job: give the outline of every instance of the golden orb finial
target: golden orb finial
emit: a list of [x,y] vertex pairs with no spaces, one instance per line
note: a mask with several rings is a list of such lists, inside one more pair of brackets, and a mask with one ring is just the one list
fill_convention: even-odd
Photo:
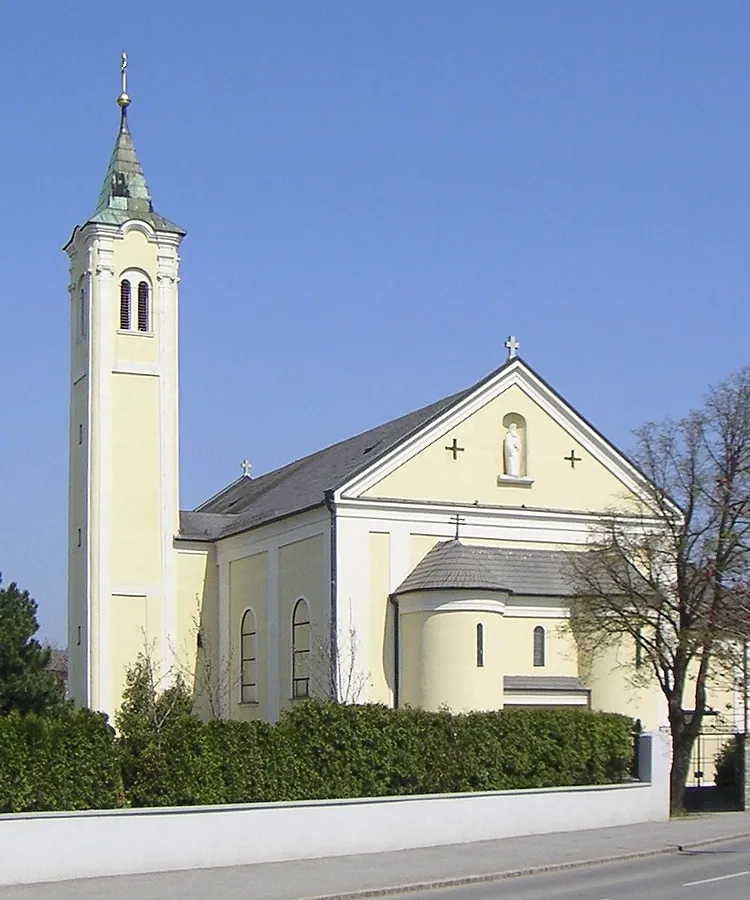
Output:
[[127,92],[127,66],[128,62],[127,55],[124,51],[121,57],[121,92],[116,101],[118,105],[124,111],[130,105],[131,100]]

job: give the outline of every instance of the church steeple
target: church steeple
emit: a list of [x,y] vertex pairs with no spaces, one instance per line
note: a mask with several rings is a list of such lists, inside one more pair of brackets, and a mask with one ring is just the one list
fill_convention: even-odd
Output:
[[155,213],[126,119],[130,100],[125,87],[126,58],[123,54],[118,134],[94,215],[74,230],[65,248],[70,258],[70,422],[68,596],[69,691],[74,701],[114,714],[127,668],[145,646],[153,646],[166,671],[171,665],[178,617],[174,536],[179,530],[178,383],[178,319],[179,249],[184,230]]
[[143,171],[137,156],[128,123],[127,112],[131,99],[126,90],[127,55],[123,52],[121,69],[122,77],[122,91],[116,101],[121,111],[118,133],[93,216],[88,220],[93,223],[119,225],[133,219],[145,221],[156,230],[184,234],[184,230],[155,212]]

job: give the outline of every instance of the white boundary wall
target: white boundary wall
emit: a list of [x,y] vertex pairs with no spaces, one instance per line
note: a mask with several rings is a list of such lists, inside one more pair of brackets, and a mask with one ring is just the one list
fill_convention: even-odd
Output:
[[404,797],[161,809],[90,811],[74,813],[39,813],[0,817],[0,885],[111,875],[238,865],[295,859],[378,852],[664,820],[669,819],[669,741],[663,734],[655,733],[640,737],[640,782],[620,785]]

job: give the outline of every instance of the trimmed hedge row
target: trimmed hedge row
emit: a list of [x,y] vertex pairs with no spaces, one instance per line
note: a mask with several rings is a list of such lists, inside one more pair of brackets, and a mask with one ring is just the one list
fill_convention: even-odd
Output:
[[573,710],[510,710],[460,715],[411,709],[392,710],[379,705],[343,706],[331,703],[303,702],[284,714],[274,727],[264,723],[215,721],[203,726],[194,719],[181,720],[161,733],[159,742],[135,748],[124,735],[121,748],[128,763],[123,768],[126,795],[133,806],[278,801],[533,788],[570,785],[616,783],[629,778],[633,749],[632,720],[624,716]]
[[297,704],[273,726],[260,722],[212,721],[205,725],[184,709],[169,713],[152,732],[139,721],[117,739],[103,716],[83,709],[55,719],[16,716],[0,717],[0,812],[143,806],[231,803],[513,789],[618,782],[628,778],[632,757],[632,721],[624,716],[573,710],[509,710],[458,715],[412,709],[393,710],[379,705],[349,706],[308,701]]
[[113,729],[108,724],[104,715],[83,709],[52,718],[30,714],[23,716],[14,713],[0,718],[0,813],[13,813],[34,811],[112,808],[123,805],[124,797],[118,752]]

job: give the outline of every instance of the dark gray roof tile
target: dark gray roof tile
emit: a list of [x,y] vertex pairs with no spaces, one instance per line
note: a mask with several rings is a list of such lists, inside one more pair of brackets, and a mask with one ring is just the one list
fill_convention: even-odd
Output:
[[563,551],[476,546],[463,544],[459,539],[439,543],[425,556],[393,594],[398,595],[416,591],[462,589],[492,590],[529,596],[571,596],[574,590],[564,570],[568,555]]
[[228,517],[213,534],[214,538],[228,536],[287,515],[324,504],[326,492],[337,488],[463,397],[473,389],[469,389],[453,395],[365,432],[340,442],[257,478],[242,477],[236,480],[225,489],[198,507],[195,512],[218,514]]
[[562,692],[589,693],[588,689],[582,684],[578,678],[571,676],[537,676],[512,675],[504,677],[504,693],[523,692]]

